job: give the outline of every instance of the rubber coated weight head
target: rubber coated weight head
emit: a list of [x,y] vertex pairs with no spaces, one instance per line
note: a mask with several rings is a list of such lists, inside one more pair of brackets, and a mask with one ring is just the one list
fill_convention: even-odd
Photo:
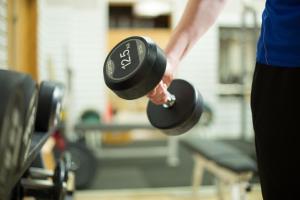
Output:
[[55,169],[53,179],[53,185],[54,183],[53,191],[54,199],[60,200],[64,200],[65,198],[66,192],[67,194],[66,184],[65,180],[68,172],[67,171],[65,164],[63,160],[59,160],[59,161]]
[[115,46],[108,55],[105,61],[103,71],[106,85],[120,97],[129,100],[138,98],[144,96],[154,88],[161,80],[166,69],[166,59],[162,50],[154,43],[149,39],[145,37],[133,36],[125,39]]
[[11,176],[13,176],[17,169],[19,164],[20,150],[24,127],[23,126],[25,109],[24,104],[24,94],[22,88],[23,81],[25,75],[18,73],[4,70],[0,70],[0,156],[1,160],[0,171],[0,197],[6,198],[9,192],[7,187],[10,185]]
[[201,96],[199,92],[195,88],[195,87],[188,82],[184,80],[178,79],[174,79],[168,89],[170,93],[176,96],[176,101],[174,105],[170,108],[165,108],[159,105],[156,105],[149,101],[148,103],[147,112],[148,118],[151,124],[155,127],[162,130],[165,133],[169,135],[177,135],[182,134],[186,132],[192,128],[199,120],[203,111],[203,101]]
[[75,143],[72,142],[68,143],[67,150],[71,154],[73,166],[75,169],[74,168],[75,178],[75,183],[76,189],[84,189],[88,188],[93,181],[96,175],[97,171],[97,160],[93,152],[87,147],[85,143],[79,140]]
[[34,131],[35,125],[35,120],[36,116],[38,92],[36,83],[30,76],[26,76],[23,81],[22,88],[24,92],[25,113],[24,118],[24,132],[23,137],[21,143],[21,151],[23,155],[20,158],[20,160],[21,166],[27,157],[29,152],[31,141],[32,135]]
[[52,82],[45,81],[40,84],[38,98],[38,104],[36,118],[35,127],[35,131],[40,132],[48,132],[50,127],[55,127],[59,119],[62,101],[63,95],[63,91],[62,86],[56,83]]

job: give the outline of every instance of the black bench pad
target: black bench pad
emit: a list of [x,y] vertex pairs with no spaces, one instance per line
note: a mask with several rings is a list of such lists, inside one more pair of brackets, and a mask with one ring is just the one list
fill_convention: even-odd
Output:
[[205,158],[214,162],[218,165],[222,167],[226,168],[237,173],[250,172],[257,172],[256,162],[247,155],[246,155],[239,150],[221,141],[215,140],[210,140],[195,138],[190,138],[182,140],[182,144],[194,152],[201,154]]

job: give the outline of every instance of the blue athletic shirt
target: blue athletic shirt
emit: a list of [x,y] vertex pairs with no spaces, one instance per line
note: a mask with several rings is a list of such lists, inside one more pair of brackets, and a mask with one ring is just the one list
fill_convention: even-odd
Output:
[[277,66],[290,67],[300,67],[300,0],[266,0],[266,4],[264,12],[263,11],[261,33],[257,48],[257,60],[259,63]]

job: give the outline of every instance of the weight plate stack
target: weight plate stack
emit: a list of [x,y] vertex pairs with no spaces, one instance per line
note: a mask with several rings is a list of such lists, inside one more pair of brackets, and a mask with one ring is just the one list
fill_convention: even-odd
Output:
[[48,81],[44,81],[40,84],[38,98],[38,102],[36,118],[35,127],[35,131],[40,132],[48,132],[50,128],[55,127],[57,124],[60,118],[60,114],[62,105],[63,93],[63,88],[60,84],[53,82]]
[[32,135],[34,132],[36,115],[37,107],[37,97],[38,99],[37,93],[38,95],[37,85],[35,81],[29,76],[25,77],[22,85],[24,93],[25,110],[24,131],[21,147],[21,152],[25,155],[20,158],[20,159],[21,166],[28,156],[30,148],[31,141]]
[[7,199],[10,192],[8,189],[11,183],[10,182],[11,178],[15,173],[17,169],[19,164],[21,145],[22,138],[23,138],[25,114],[24,93],[23,89],[24,79],[27,75],[22,74],[14,72],[4,70],[0,70],[0,137],[0,156],[1,160],[0,169],[0,197],[3,197],[3,199]]

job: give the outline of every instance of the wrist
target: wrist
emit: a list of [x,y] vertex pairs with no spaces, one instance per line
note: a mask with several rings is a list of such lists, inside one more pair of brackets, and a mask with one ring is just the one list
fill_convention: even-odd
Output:
[[177,57],[173,56],[170,54],[166,54],[167,60],[168,63],[170,68],[171,68],[171,70],[175,72],[176,71],[180,61]]

